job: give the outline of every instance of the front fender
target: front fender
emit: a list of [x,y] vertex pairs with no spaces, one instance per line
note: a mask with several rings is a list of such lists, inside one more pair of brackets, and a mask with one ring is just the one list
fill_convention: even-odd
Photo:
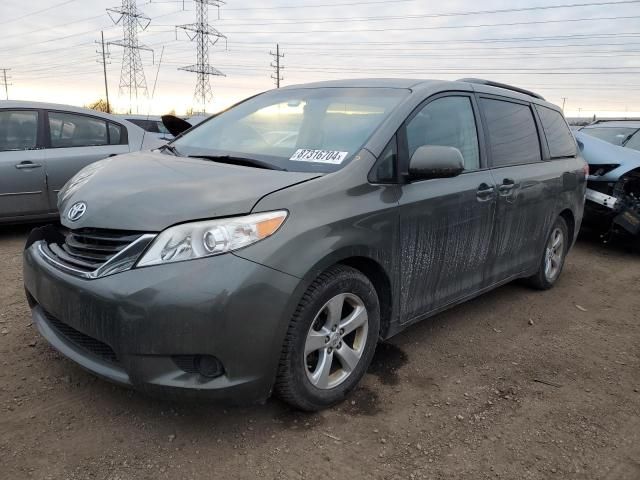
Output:
[[399,263],[399,219],[398,202],[400,187],[396,185],[373,185],[366,182],[366,175],[372,163],[371,158],[354,161],[341,171],[275,192],[263,198],[254,208],[254,212],[288,209],[290,215],[281,229],[269,238],[234,253],[239,256],[301,279],[301,296],[311,282],[324,270],[334,264],[349,258],[362,257],[375,261],[384,271],[394,289],[397,282]]

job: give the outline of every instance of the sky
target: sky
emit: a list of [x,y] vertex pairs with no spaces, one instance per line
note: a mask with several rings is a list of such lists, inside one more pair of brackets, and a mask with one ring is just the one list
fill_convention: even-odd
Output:
[[[476,76],[515,85],[538,92],[548,100],[564,107],[566,116],[640,116],[640,0],[563,0],[497,1],[451,0],[444,2],[413,0],[229,0],[219,8],[209,7],[209,24],[227,37],[210,48],[210,64],[226,75],[210,77],[214,97],[206,111],[215,112],[249,96],[274,87],[271,51],[279,44],[283,57],[282,85],[343,78],[390,77],[454,79]],[[105,97],[103,69],[98,52],[101,30],[107,43],[123,38],[122,24],[115,24],[105,9],[122,5],[116,0],[1,0],[0,23],[3,40],[0,44],[0,99],[4,99],[1,68],[9,69],[9,98],[78,105],[82,106]],[[155,51],[140,51],[149,94],[133,104],[119,86],[124,49],[115,45],[108,45],[107,81],[112,104],[122,113],[131,109],[141,114],[185,113],[194,103],[195,74],[177,69],[196,63],[196,44],[174,26],[195,23],[195,6],[192,0],[137,0],[138,11],[152,19],[147,29],[139,28],[139,42]]]

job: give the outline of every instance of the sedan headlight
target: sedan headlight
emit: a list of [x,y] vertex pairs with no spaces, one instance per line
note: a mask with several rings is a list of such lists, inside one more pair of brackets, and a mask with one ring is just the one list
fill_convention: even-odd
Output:
[[284,222],[288,214],[286,211],[275,211],[233,218],[187,223],[168,228],[157,236],[148,250],[138,262],[137,267],[176,262],[222,254],[245,247],[268,237],[275,233]]

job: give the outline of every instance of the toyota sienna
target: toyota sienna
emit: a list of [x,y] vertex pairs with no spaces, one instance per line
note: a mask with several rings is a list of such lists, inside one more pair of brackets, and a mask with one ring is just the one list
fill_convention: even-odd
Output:
[[278,89],[257,95],[204,122],[157,151],[133,153],[106,159],[83,169],[64,186],[58,198],[62,227],[48,226],[32,231],[24,253],[24,280],[35,326],[56,349],[88,370],[108,380],[151,392],[183,392],[242,402],[265,400],[273,391],[298,409],[317,410],[340,402],[360,382],[372,359],[377,343],[426,318],[512,280],[523,278],[540,290],[554,286],[582,222],[587,170],[560,109],[533,92],[485,80],[435,81],[376,79],[325,82]]

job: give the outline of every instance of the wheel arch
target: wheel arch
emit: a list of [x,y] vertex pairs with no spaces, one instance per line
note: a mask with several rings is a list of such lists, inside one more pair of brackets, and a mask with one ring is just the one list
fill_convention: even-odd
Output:
[[380,308],[380,330],[379,335],[382,339],[387,335],[391,322],[393,307],[393,300],[392,288],[390,279],[385,270],[377,261],[367,257],[358,256],[354,256],[343,259],[338,263],[349,266],[363,273],[372,283],[376,291],[379,300]]
[[393,285],[390,265],[385,265],[384,257],[377,255],[369,249],[363,247],[362,249],[350,248],[331,253],[314,265],[304,277],[303,286],[300,293],[300,298],[313,281],[324,271],[337,264],[346,265],[359,271],[371,281],[376,291],[380,304],[380,337],[385,338],[389,331],[394,314],[394,300]]
[[571,209],[567,208],[559,212],[559,217],[563,218],[565,221],[569,230],[570,245],[572,245],[575,240],[576,231],[575,230],[576,225],[575,224],[575,217]]

